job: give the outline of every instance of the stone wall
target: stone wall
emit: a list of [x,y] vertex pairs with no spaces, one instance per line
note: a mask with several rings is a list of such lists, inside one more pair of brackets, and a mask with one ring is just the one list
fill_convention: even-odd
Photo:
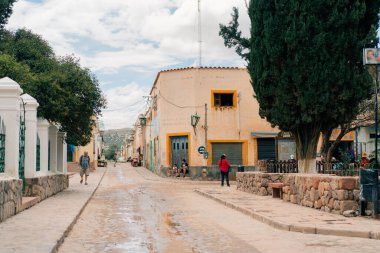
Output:
[[54,174],[56,175],[42,176],[43,177],[29,178],[25,179],[25,191],[24,196],[39,196],[40,201],[45,199],[57,193],[62,191],[67,188],[68,188],[69,184],[69,176],[66,174]]
[[283,200],[299,205],[322,210],[323,211],[341,214],[345,211],[350,210],[356,210],[358,206],[360,194],[358,177],[341,177],[332,175],[288,174],[269,173],[257,172],[248,172],[246,173],[237,173],[237,189],[243,191],[252,193],[264,196],[272,194],[272,189],[267,185],[270,183],[283,183],[287,185],[283,189]]
[[22,180],[14,179],[0,179],[0,222],[1,222],[14,215],[20,211],[21,210],[22,198]]
[[[211,181],[216,180],[220,180],[221,175],[220,174],[220,169],[216,166],[190,166],[189,169],[189,175],[192,180],[209,180]],[[159,167],[161,168],[156,168],[153,172],[160,176],[165,177],[169,176],[167,174],[168,168],[166,167]],[[229,175],[229,179],[232,181],[236,180],[237,166],[232,166],[232,171]],[[253,166],[245,166],[245,171],[255,171],[255,167]],[[203,171],[205,169],[207,173],[204,174]]]

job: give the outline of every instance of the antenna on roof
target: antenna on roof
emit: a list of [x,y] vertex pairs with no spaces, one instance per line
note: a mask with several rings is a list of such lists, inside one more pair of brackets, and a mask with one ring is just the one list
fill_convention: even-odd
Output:
[[198,30],[199,48],[199,52],[198,67],[202,67],[202,32],[201,27],[202,29],[201,18],[201,0],[198,0]]

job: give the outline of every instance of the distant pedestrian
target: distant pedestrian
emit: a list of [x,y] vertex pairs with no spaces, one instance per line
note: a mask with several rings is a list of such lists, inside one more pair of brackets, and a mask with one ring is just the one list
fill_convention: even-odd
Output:
[[361,165],[363,168],[367,168],[367,167],[370,162],[370,160],[369,160],[366,152],[363,152],[361,160]]
[[114,162],[114,167],[116,167],[116,165],[118,157],[117,153],[115,153],[113,158]]
[[221,186],[224,186],[224,178],[226,178],[226,182],[228,187],[230,187],[229,180],[229,169],[231,165],[230,164],[226,158],[226,156],[227,155],[223,154],[218,164],[219,167],[221,172]]
[[80,163],[81,170],[80,171],[80,175],[81,179],[80,182],[82,185],[83,181],[83,176],[85,176],[85,185],[88,185],[87,180],[88,175],[89,176],[90,158],[87,151],[86,152],[85,150],[84,155],[81,156],[79,161]]

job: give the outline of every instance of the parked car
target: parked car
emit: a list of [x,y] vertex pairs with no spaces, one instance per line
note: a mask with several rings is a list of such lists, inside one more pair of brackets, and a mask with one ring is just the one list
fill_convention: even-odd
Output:
[[104,155],[99,159],[98,160],[98,167],[107,167],[107,162]]
[[138,157],[134,157],[131,162],[131,164],[133,167],[137,167],[139,165],[139,161]]
[[118,162],[123,163],[127,162],[126,161],[124,157],[119,157],[118,160]]

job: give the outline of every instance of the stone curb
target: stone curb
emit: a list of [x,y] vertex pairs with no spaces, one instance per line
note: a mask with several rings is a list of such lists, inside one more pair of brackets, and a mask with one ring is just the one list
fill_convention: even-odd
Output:
[[81,215],[88,204],[93,197],[101,183],[105,175],[108,170],[108,168],[106,168],[103,173],[97,185],[89,197],[73,220],[56,243],[54,247],[52,248],[51,253],[55,253],[58,252],[59,247],[63,244],[64,240],[68,235],[78,220],[80,216]]
[[315,234],[328,235],[348,237],[354,237],[371,239],[380,240],[380,233],[376,232],[360,230],[340,230],[321,227],[315,226],[306,226],[290,224],[275,220],[273,217],[269,217],[257,212],[241,207],[217,197],[197,189],[196,188],[195,192],[200,195],[213,200],[221,204],[238,211],[252,218],[279,230],[283,230],[292,232],[296,232],[308,234]]

